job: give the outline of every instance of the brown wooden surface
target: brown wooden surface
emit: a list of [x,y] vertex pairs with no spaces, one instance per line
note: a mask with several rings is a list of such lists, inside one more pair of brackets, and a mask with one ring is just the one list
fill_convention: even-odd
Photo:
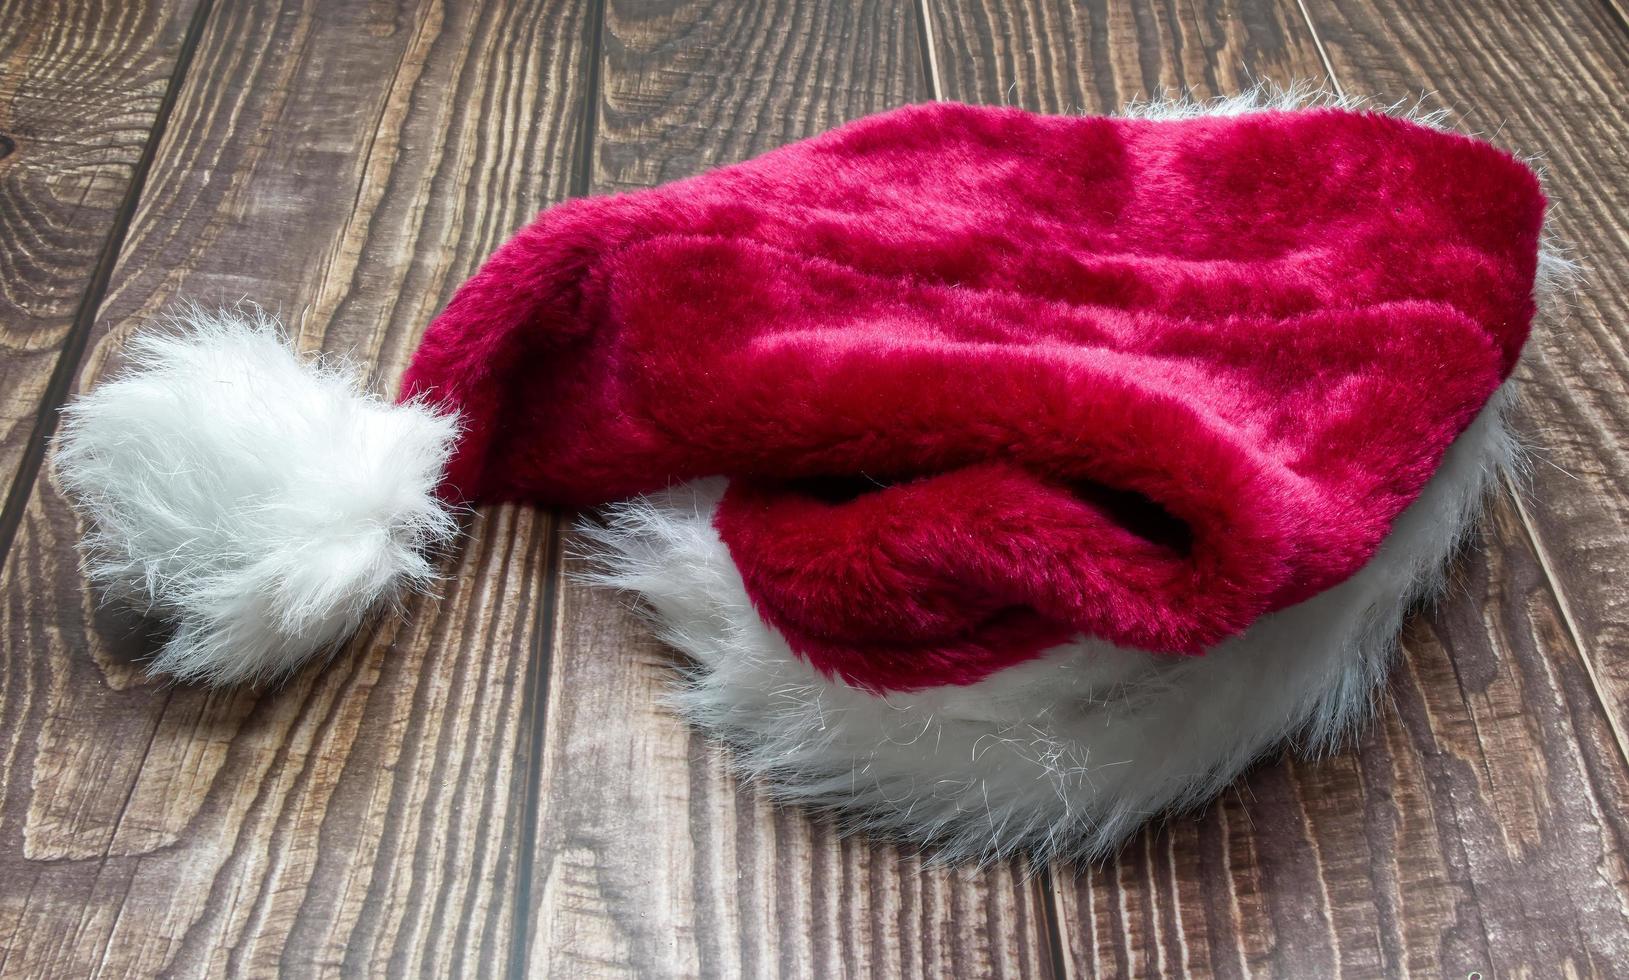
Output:
[[[1464,4],[1241,0],[1127,3],[1116,0],[553,0],[540,4],[263,0],[147,4],[0,2],[0,136],[0,272],[0,476],[21,475],[0,527],[0,731],[0,975],[939,976],[1614,976],[1629,972],[1628,763],[1629,557],[1626,158],[1629,33],[1620,9],[1598,0]],[[388,385],[449,290],[533,210],[569,195],[645,186],[735,160],[893,104],[934,97],[1097,112],[1160,89],[1231,92],[1256,77],[1317,80],[1393,98],[1428,89],[1499,143],[1544,157],[1561,232],[1592,270],[1569,315],[1538,338],[1522,375],[1521,416],[1536,449],[1532,490],[1520,505],[1502,500],[1446,603],[1412,625],[1384,714],[1356,747],[1328,761],[1263,764],[1208,812],[1142,835],[1116,860],[1094,868],[943,870],[769,805],[658,703],[671,658],[616,601],[568,582],[570,537],[556,517],[516,507],[482,511],[438,601],[417,604],[406,624],[388,622],[276,692],[214,694],[147,681],[135,661],[153,644],[145,626],[86,597],[70,551],[77,529],[36,449],[61,394],[96,381],[138,321],[185,297],[213,303],[249,296],[288,315],[306,346],[353,350]]]
[[[0,776],[0,972],[7,976],[348,974],[501,975],[521,952],[516,922],[536,700],[538,625],[550,581],[545,558],[550,516],[516,508],[482,513],[438,603],[419,603],[405,628],[392,623],[358,640],[327,670],[311,670],[278,691],[221,695],[149,682],[131,662],[152,642],[126,618],[98,611],[81,589],[70,549],[77,528],[46,471],[36,483],[0,580],[0,631],[8,645],[0,689],[0,726],[8,735]],[[503,8],[291,2],[222,4],[209,13],[132,221],[79,380],[90,384],[133,325],[184,296],[211,303],[247,295],[288,314],[306,345],[350,350],[394,378],[426,321],[460,279],[533,211],[568,192],[568,174],[553,163],[570,155],[580,129],[581,11],[564,4]]]
[[[1411,632],[1385,715],[1357,749],[1317,765],[1288,762],[1261,768],[1205,816],[1144,834],[1117,862],[1059,882],[1057,910],[1071,968],[1078,974],[1349,975],[1610,975],[1629,966],[1622,803],[1629,781],[1614,727],[1629,687],[1611,684],[1624,644],[1582,644],[1563,603],[1569,576],[1553,582],[1535,545],[1555,521],[1527,525],[1507,503],[1488,530],[1488,556],[1466,562],[1464,587]],[[1544,152],[1555,196],[1567,202],[1623,195],[1620,185],[1601,190],[1629,123],[1589,91],[1568,93],[1560,118],[1530,92],[1534,66],[1554,65],[1565,45],[1475,5],[1455,17],[1433,5],[1372,15],[1359,78],[1332,42],[1315,33],[1296,3],[1232,2],[1150,7],[989,0],[942,4],[935,32],[947,97],[1010,102],[1048,111],[1107,111],[1129,98],[1163,89],[1209,95],[1236,90],[1254,79],[1310,79],[1393,101],[1448,80],[1382,68],[1425,48],[1413,71],[1459,50],[1456,77],[1487,81],[1447,103],[1480,102],[1490,113],[1465,122],[1520,150]],[[1610,392],[1623,389],[1623,316],[1606,309],[1621,280],[1542,334],[1529,361],[1523,403],[1538,460],[1533,499],[1567,501],[1559,539],[1621,567],[1629,553],[1620,516],[1598,514],[1623,502],[1620,440],[1629,427],[1622,403],[1576,380],[1594,374]],[[1568,25],[1569,71],[1622,79],[1623,38],[1590,7],[1565,16],[1546,10]],[[1564,219],[1557,228],[1591,258],[1627,248],[1621,208],[1586,240]],[[1589,491],[1542,463],[1580,445],[1593,458]],[[1625,592],[1603,567],[1590,582],[1592,607],[1608,617]],[[1487,121],[1513,102],[1553,127],[1520,133]],[[1532,410],[1534,386],[1561,400],[1610,403],[1610,407]],[[1505,77],[1487,76],[1500,57],[1524,49],[1528,56],[1504,64]],[[1563,171],[1556,156],[1581,143],[1580,162]],[[1036,24],[1062,43],[1034,45]],[[1335,51],[1333,76],[1320,53],[1320,39]]]
[[1584,653],[1617,733],[1620,752],[1629,750],[1629,497],[1629,235],[1629,35],[1621,10],[1606,3],[1533,3],[1511,0],[1448,7],[1409,0],[1386,4],[1308,0],[1307,7],[1335,72],[1348,89],[1401,92],[1424,88],[1458,111],[1463,127],[1536,157],[1554,201],[1552,228],[1576,249],[1587,283],[1570,299],[1566,318],[1536,336],[1520,373],[1520,419],[1534,451],[1531,486],[1522,507],[1525,528],[1561,601],[1568,632]]
[[[900,974],[1042,976],[1047,958],[1037,885],[1011,867],[989,874],[924,871],[919,861],[861,841],[839,841],[829,826],[775,810],[756,792],[734,786],[720,753],[686,728],[659,700],[672,678],[671,658],[612,594],[562,581],[548,684],[549,700],[532,880],[530,966],[533,975],[608,976],[670,971],[682,975],[870,976]],[[914,9],[896,0],[833,4],[725,0],[679,5],[611,0],[606,10],[588,187],[597,193],[650,185],[751,156],[865,114],[928,96]]]
[[0,552],[10,539],[35,466],[43,455],[42,410],[59,402],[72,373],[56,370],[65,348],[76,358],[91,322],[167,113],[171,84],[196,40],[187,33],[201,26],[195,0],[134,0],[112,6],[98,0],[0,0],[0,485],[13,493],[0,508]]

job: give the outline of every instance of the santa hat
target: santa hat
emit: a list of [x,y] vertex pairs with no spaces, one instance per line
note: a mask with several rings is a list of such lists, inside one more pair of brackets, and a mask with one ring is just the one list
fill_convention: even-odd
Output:
[[545,212],[494,255],[429,328],[394,405],[364,392],[344,365],[297,359],[276,324],[257,311],[185,312],[175,329],[137,335],[126,371],[70,405],[55,461],[88,521],[84,558],[90,578],[176,624],[152,669],[215,684],[274,679],[343,640],[382,604],[435,582],[434,554],[457,537],[456,506],[504,500],[603,511],[587,527],[604,583],[640,594],[667,641],[688,655],[676,700],[697,725],[729,742],[743,771],[848,823],[964,856],[1101,854],[1151,815],[1208,799],[1254,759],[1287,739],[1321,752],[1368,714],[1407,607],[1438,588],[1445,564],[1513,453],[1498,395],[1531,328],[1545,199],[1530,168],[1491,145],[1401,117],[1334,104],[1261,106],[1249,99],[1094,119],[950,104],[905,107],[695,178],[640,193],[575,200]]

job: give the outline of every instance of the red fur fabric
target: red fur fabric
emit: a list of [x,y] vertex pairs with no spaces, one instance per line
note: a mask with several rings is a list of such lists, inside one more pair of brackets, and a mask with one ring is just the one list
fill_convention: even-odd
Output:
[[426,335],[403,390],[458,408],[469,424],[447,483],[452,496],[582,507],[717,473],[733,478],[715,521],[761,614],[818,668],[876,690],[970,683],[1080,632],[1151,651],[1197,654],[1267,613],[1331,587],[1361,567],[1513,364],[1528,332],[1544,198],[1531,170],[1491,145],[1378,114],[1324,108],[1173,121],[1039,116],[1014,109],[935,104],[887,112],[741,164],[645,192],[572,201],[541,214],[464,286]]

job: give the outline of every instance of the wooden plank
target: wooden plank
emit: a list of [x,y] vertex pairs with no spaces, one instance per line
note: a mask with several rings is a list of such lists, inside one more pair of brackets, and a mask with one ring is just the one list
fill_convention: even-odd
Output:
[[1289,12],[1267,4],[1253,6],[1225,0],[1158,5],[1112,0],[1072,3],[1061,0],[928,0],[944,98],[971,102],[1019,105],[1032,110],[1055,113],[1110,112],[1133,100],[1191,91],[1200,96],[1234,93],[1258,77],[1285,83],[1301,79],[1323,80],[1317,50],[1291,6]]
[[[163,110],[197,0],[162,0],[111,4],[81,0],[53,3],[7,0],[0,2],[0,488],[14,486],[61,353],[76,350],[94,307],[87,308],[87,295],[111,267],[117,237],[150,154],[149,136]],[[5,550],[21,499],[0,516],[0,553]],[[37,466],[45,443],[36,439],[30,467]]]
[[1573,640],[1583,648],[1621,743],[1629,751],[1629,423],[1629,217],[1629,111],[1623,100],[1624,79],[1629,79],[1629,29],[1609,5],[1583,0],[1536,4],[1512,0],[1466,5],[1410,2],[1307,3],[1307,9],[1337,75],[1349,89],[1401,96],[1425,89],[1462,116],[1462,126],[1519,152],[1535,155],[1546,174],[1554,233],[1575,247],[1587,280],[1569,301],[1566,318],[1535,334],[1520,372],[1521,420],[1533,453],[1531,488],[1523,496],[1523,512],[1543,562],[1559,590]]
[[[7,732],[0,769],[0,974],[15,976],[499,974],[515,956],[525,774],[530,766],[535,625],[547,588],[548,515],[510,507],[483,511],[461,556],[448,564],[443,600],[413,603],[408,626],[389,622],[355,640],[330,666],[307,671],[279,690],[211,692],[148,681],[134,661],[152,649],[151,628],[94,605],[73,566],[74,520],[47,472],[37,485],[0,584],[0,729]],[[184,297],[211,303],[249,295],[292,316],[302,345],[354,351],[381,381],[393,383],[423,326],[461,278],[534,210],[564,195],[577,138],[583,34],[580,6],[264,0],[220,6],[207,24],[100,313],[80,385],[102,375],[133,325]]]
[[[1078,872],[1056,869],[1055,898],[1068,971],[1079,976],[1321,976],[1614,975],[1629,958],[1629,920],[1619,899],[1625,882],[1623,801],[1629,781],[1607,714],[1593,695],[1590,670],[1512,504],[1504,501],[1487,529],[1486,553],[1467,560],[1451,599],[1429,618],[1412,624],[1384,714],[1353,750],[1316,764],[1278,760],[1257,769],[1207,812],[1140,835],[1117,859]],[[1107,111],[1135,96],[1190,87],[1202,95],[1238,90],[1258,76],[1285,81],[1321,77],[1323,62],[1295,2],[1217,2],[1157,10],[1120,4],[982,3],[977,0],[935,0],[933,28],[947,98],[1011,102],[1049,111]]]
[[[659,700],[674,681],[672,658],[615,596],[566,583],[554,626],[541,806],[537,815],[529,976],[1038,976],[1050,966],[1039,884],[1011,865],[984,872],[924,868],[918,859],[863,840],[838,840],[830,826],[796,811],[780,811],[727,775],[723,751],[691,733]],[[606,8],[592,190],[642,187],[750,156],[855,117],[928,95],[912,6],[883,0],[844,5],[801,0],[716,0],[675,4],[614,0]]]

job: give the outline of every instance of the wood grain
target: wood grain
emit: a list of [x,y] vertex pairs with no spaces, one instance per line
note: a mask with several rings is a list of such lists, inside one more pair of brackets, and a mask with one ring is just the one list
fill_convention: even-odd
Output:
[[1133,100],[1192,92],[1200,97],[1234,93],[1258,77],[1284,83],[1303,78],[1323,79],[1317,49],[1294,7],[1233,2],[1142,3],[1125,0],[1015,0],[928,0],[944,98],[975,102],[1009,104],[1050,113],[1111,112]]
[[1551,227],[1585,265],[1585,282],[1567,302],[1567,316],[1535,334],[1520,372],[1521,418],[1534,454],[1530,489],[1523,497],[1523,514],[1543,563],[1559,590],[1569,632],[1584,652],[1614,723],[1620,751],[1629,751],[1629,416],[1629,133],[1623,86],[1629,75],[1629,31],[1611,6],[1587,0],[1535,4],[1500,0],[1467,7],[1415,2],[1307,3],[1308,11],[1340,80],[1350,89],[1404,96],[1424,88],[1459,114],[1462,126],[1513,150],[1537,156],[1552,200]]
[[[414,603],[407,627],[388,621],[359,637],[326,669],[312,669],[277,691],[215,693],[147,681],[134,661],[152,648],[151,627],[96,609],[72,565],[76,525],[47,472],[36,486],[0,582],[0,632],[13,655],[0,664],[0,725],[8,734],[0,761],[0,969],[5,976],[496,975],[517,955],[516,904],[536,693],[535,630],[548,585],[549,516],[511,508],[482,512],[437,601]],[[304,346],[352,350],[387,384],[398,374],[422,327],[457,282],[534,210],[564,195],[579,126],[582,31],[578,6],[266,1],[219,6],[204,29],[99,315],[80,385],[101,375],[132,325],[183,297],[209,303],[249,296],[290,315]]]
[[[1629,961],[1629,915],[1625,909],[1623,801],[1629,778],[1608,714],[1592,689],[1592,669],[1514,506],[1507,499],[1495,510],[1482,553],[1464,564],[1454,593],[1434,614],[1413,624],[1381,718],[1354,749],[1317,763],[1281,759],[1261,766],[1206,812],[1140,835],[1116,860],[1078,872],[1055,868],[1055,899],[1068,972],[1082,976],[1392,976],[1619,975]],[[1221,2],[1176,6],[946,1],[933,5],[938,62],[948,97],[1009,102],[1052,111],[1104,111],[1162,89],[1206,95],[1234,91],[1261,77],[1282,81],[1324,76],[1318,45],[1295,3]],[[1389,47],[1378,28],[1369,57]]]
[[[554,638],[531,906],[530,976],[1046,976],[1051,967],[1039,883],[1011,865],[987,873],[924,868],[918,859],[862,840],[840,840],[828,825],[799,812],[775,810],[754,788],[740,786],[726,773],[724,751],[689,732],[661,700],[674,680],[672,657],[614,596],[566,582],[560,596]],[[614,0],[606,8],[591,186],[594,192],[645,186],[746,157],[861,115],[927,96],[912,7],[902,3],[722,0],[668,4]]]
[[[93,312],[85,300],[111,268],[119,233],[140,181],[196,4],[195,0],[112,3],[84,0],[45,3],[11,0],[0,2],[0,488],[14,486],[61,353],[77,349]],[[0,552],[18,514],[0,514]],[[31,480],[43,443],[36,440],[26,480]]]
[[1266,762],[1206,811],[1142,834],[1115,860],[1091,868],[944,870],[773,806],[726,774],[723,755],[661,706],[673,658],[615,598],[567,582],[573,541],[554,516],[510,507],[480,512],[443,590],[277,691],[216,693],[149,682],[137,663],[161,637],[86,594],[70,551],[78,530],[51,477],[24,467],[0,577],[0,762],[0,975],[1119,976],[1618,976],[1628,973],[1629,633],[1626,372],[1625,114],[1618,99],[1629,50],[1621,6],[1605,2],[1442,4],[1268,0],[681,0],[488,1],[246,0],[202,9],[176,2],[0,4],[0,479],[16,471],[55,377],[83,387],[112,367],[127,331],[181,297],[216,303],[248,295],[290,316],[305,347],[352,350],[387,387],[450,289],[533,210],[569,195],[646,186],[745,157],[877,109],[933,95],[1059,111],[1102,111],[1163,89],[1232,92],[1255,78],[1332,78],[1348,91],[1403,96],[1428,87],[1496,142],[1544,155],[1561,234],[1578,244],[1591,280],[1523,369],[1521,415],[1538,448],[1532,490],[1520,506],[1501,500],[1446,602],[1411,624],[1383,712],[1358,745],[1330,760]]

